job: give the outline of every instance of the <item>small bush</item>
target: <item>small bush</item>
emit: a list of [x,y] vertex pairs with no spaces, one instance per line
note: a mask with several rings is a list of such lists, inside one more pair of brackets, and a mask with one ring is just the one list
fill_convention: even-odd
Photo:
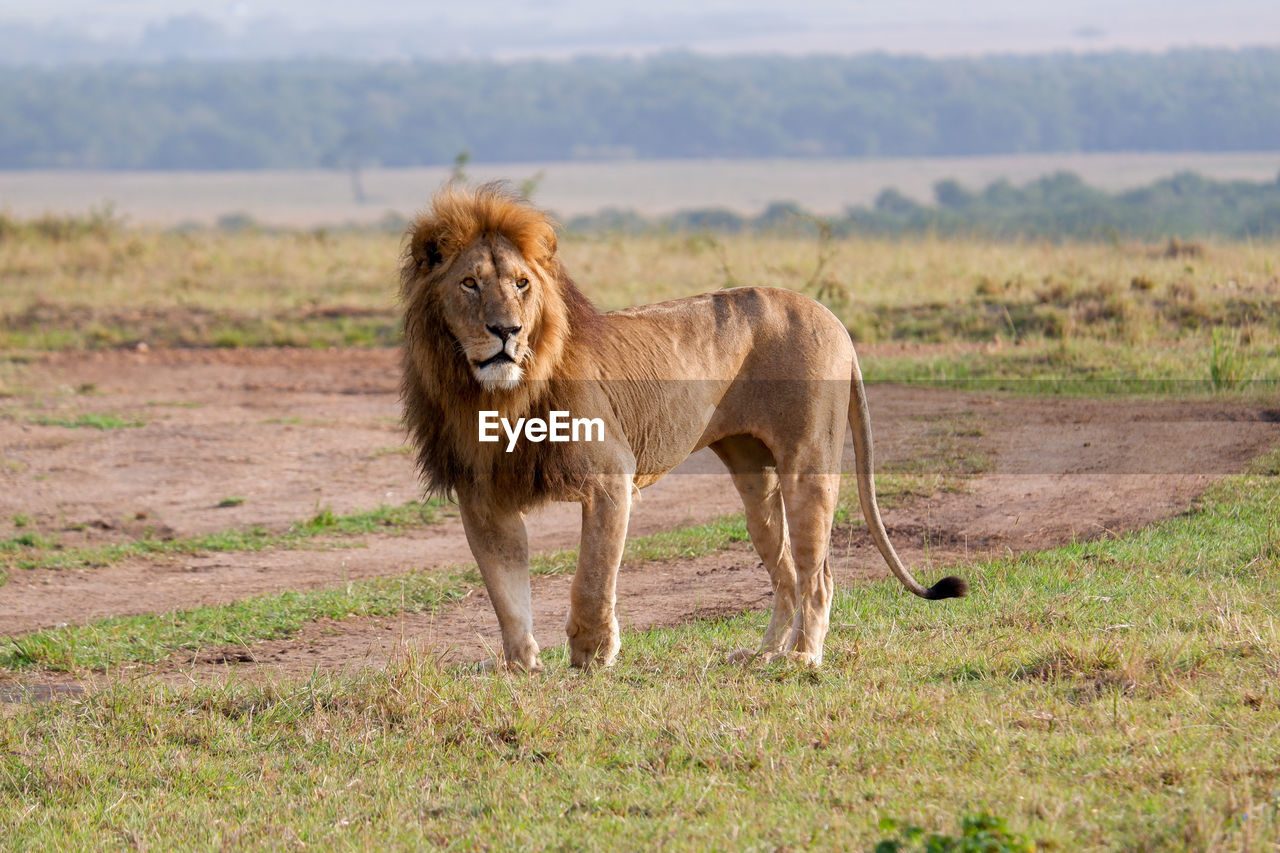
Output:
[[1004,819],[986,812],[966,816],[961,819],[961,834],[957,837],[938,834],[926,834],[923,828],[888,818],[880,821],[880,830],[886,832],[897,831],[897,838],[881,840],[873,849],[873,853],[906,853],[913,850],[922,853],[1030,853],[1035,850],[1035,844],[1024,836],[1009,831]]
[[112,205],[108,204],[103,206],[90,208],[86,214],[47,214],[31,219],[21,219],[5,214],[0,214],[0,242],[12,240],[31,239],[53,242],[67,242],[87,237],[105,238],[116,234],[123,228],[123,221],[116,213]]
[[1211,385],[1215,391],[1226,391],[1237,387],[1244,379],[1244,358],[1241,353],[1238,333],[1232,334],[1216,328],[1213,332],[1209,368]]

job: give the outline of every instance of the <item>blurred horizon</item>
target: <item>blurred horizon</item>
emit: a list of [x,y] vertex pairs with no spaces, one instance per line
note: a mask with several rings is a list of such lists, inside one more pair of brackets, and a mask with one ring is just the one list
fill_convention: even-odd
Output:
[[418,4],[373,0],[356,5],[296,0],[58,0],[40,4],[0,0],[0,213],[36,215],[113,203],[133,221],[169,224],[244,216],[281,224],[371,223],[423,204],[457,159],[473,177],[543,178],[539,198],[569,217],[615,207],[655,216],[717,206],[747,216],[783,200],[826,215],[874,202],[886,188],[927,203],[938,180],[954,179],[977,190],[1000,180],[1033,181],[1066,169],[1105,192],[1126,190],[1190,170],[1219,181],[1273,181],[1280,163],[1280,2],[1226,0],[1210,8],[1198,0],[1083,0],[1075,5],[975,0],[961,10],[944,0],[877,2],[726,0],[600,4],[584,0]]
[[945,0],[847,3],[834,0],[799,0],[782,8],[763,0],[713,0],[692,6],[673,0],[599,5],[588,0],[541,0],[525,3],[480,0],[467,4],[406,4],[389,0],[367,0],[362,4],[309,3],[299,0],[200,2],[193,0],[120,0],[106,4],[87,0],[58,0],[48,3],[0,0],[0,64],[62,64],[79,62],[328,58],[371,61],[427,59],[561,59],[583,56],[642,56],[676,50],[707,54],[854,54],[878,52],[936,57],[1129,50],[1150,52],[1185,47],[1248,47],[1280,44],[1280,4],[1246,0],[1224,0],[1210,7],[1196,0],[1085,0],[1074,5],[978,0],[966,4],[962,13]]

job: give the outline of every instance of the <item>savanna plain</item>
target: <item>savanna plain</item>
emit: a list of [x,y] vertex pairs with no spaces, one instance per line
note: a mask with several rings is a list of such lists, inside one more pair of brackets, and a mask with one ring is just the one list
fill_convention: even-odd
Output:
[[921,602],[887,576],[863,529],[850,474],[831,543],[838,590],[823,668],[727,664],[728,652],[759,641],[771,595],[725,477],[699,459],[643,493],[618,584],[624,646],[617,666],[598,673],[572,671],[559,646],[578,517],[558,506],[531,517],[537,626],[548,670],[535,677],[476,671],[496,632],[452,504],[421,500],[398,418],[396,274],[401,235],[374,230],[130,229],[105,214],[0,220],[0,847],[13,849],[270,847],[499,849],[1270,850],[1280,843],[1280,266],[1280,242],[1089,243],[831,239],[814,229],[771,235],[563,235],[561,255],[580,287],[604,310],[743,284],[791,286],[828,304],[855,336],[870,390],[881,494],[890,535],[922,581],[959,573],[974,587],[966,600]]

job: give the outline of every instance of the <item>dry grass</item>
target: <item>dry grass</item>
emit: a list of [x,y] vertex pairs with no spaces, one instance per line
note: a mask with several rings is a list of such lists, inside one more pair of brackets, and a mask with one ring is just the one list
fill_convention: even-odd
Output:
[[[984,241],[930,238],[884,240],[677,234],[645,237],[565,237],[562,256],[581,287],[605,310],[745,284],[771,284],[806,291],[831,307],[862,345],[880,345],[867,367],[869,379],[956,381],[1066,379],[1054,390],[1099,393],[1114,389],[1091,380],[1160,382],[1153,390],[1170,391],[1187,379],[1210,391],[1248,390],[1254,380],[1280,380],[1280,243],[1207,243],[1185,246]],[[0,236],[0,351],[133,346],[386,346],[398,341],[400,323],[394,298],[400,235],[376,231],[197,231],[180,233],[106,227],[65,227],[63,222]],[[0,394],[14,381],[0,372]]]
[[[1089,302],[1072,320],[1081,327],[1097,319],[1115,320],[1153,305],[1177,304],[1188,321],[1209,317],[1231,305],[1243,313],[1223,315],[1236,324],[1248,324],[1248,306],[1280,298],[1280,243],[1210,243],[1193,258],[1142,244],[1004,243],[952,239],[840,240],[824,249],[811,237],[692,236],[565,238],[562,255],[578,283],[605,310],[688,295],[732,284],[767,284],[818,291],[850,320],[864,310],[979,302],[1058,305]],[[227,232],[208,230],[181,233],[111,228],[58,239],[34,233],[0,239],[0,309],[10,320],[37,307],[113,310],[184,309],[287,316],[297,311],[387,310],[393,306],[401,235],[377,231]],[[813,281],[820,254],[825,258],[818,281]],[[890,328],[882,338],[910,333]],[[1065,334],[1087,330],[1063,328]]]

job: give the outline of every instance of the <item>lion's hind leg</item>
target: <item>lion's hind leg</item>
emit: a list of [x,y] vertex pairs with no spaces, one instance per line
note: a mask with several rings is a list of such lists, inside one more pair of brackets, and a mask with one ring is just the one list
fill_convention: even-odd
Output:
[[832,523],[839,490],[839,474],[819,473],[822,469],[812,466],[804,473],[783,473],[781,481],[796,574],[796,606],[789,639],[786,645],[797,662],[814,666],[821,665],[834,591],[834,581],[829,559],[829,547]]
[[796,570],[791,551],[780,483],[773,455],[764,443],[752,436],[734,436],[713,444],[712,448],[728,468],[742,500],[748,533],[769,574],[774,596],[772,615],[758,651],[739,649],[730,655],[730,661],[746,661],[759,657],[767,660],[789,650],[795,609]]

